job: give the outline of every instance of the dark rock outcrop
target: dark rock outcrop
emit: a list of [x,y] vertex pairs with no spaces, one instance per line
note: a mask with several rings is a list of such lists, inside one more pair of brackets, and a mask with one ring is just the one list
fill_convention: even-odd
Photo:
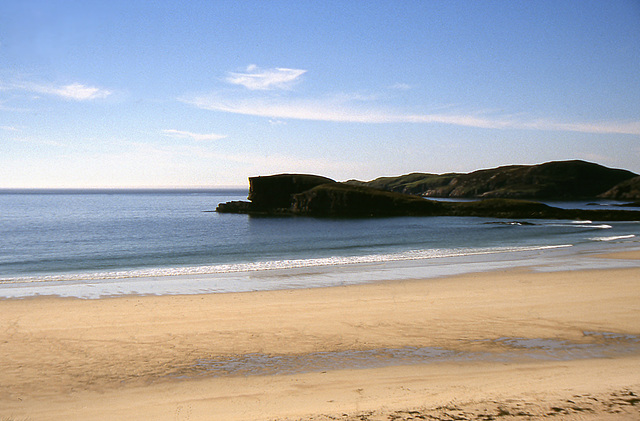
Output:
[[[526,219],[534,218],[549,219],[631,220],[640,220],[640,212],[617,210],[571,210],[555,208],[538,202],[510,199],[487,199],[469,202],[438,202],[418,196],[380,190],[369,187],[339,183],[323,177],[287,174],[267,177],[251,178],[251,202],[229,202],[218,206],[217,212],[244,213],[259,215],[299,215],[319,217],[372,217],[395,216],[469,216]],[[308,184],[313,186],[303,190]],[[273,190],[274,198],[269,195]]]
[[226,213],[247,214],[252,213],[253,210],[251,202],[243,201],[229,201],[231,202],[221,203],[216,207],[216,212],[221,213]]
[[467,198],[507,198],[549,200],[569,200],[594,198],[618,184],[637,175],[629,171],[609,168],[600,165],[578,160],[573,161],[560,161],[531,166],[521,165],[505,166],[492,169],[481,170],[466,174],[451,173],[443,175],[415,173],[397,177],[384,177],[369,182],[349,181],[350,184],[373,187],[391,191],[434,197]]
[[292,195],[306,191],[319,185],[336,182],[334,180],[321,176],[301,174],[280,174],[278,175],[253,177],[249,179],[250,187],[248,198],[256,210],[287,209],[291,207],[292,201]]
[[219,204],[216,212],[225,213],[251,213],[255,214],[262,213],[272,214],[281,213],[286,214],[291,212],[293,195],[306,191],[320,185],[330,183],[337,183],[333,180],[322,176],[303,174],[280,174],[276,175],[252,177],[249,178],[250,187],[248,198],[251,202],[236,201]]
[[602,198],[616,200],[627,200],[640,201],[640,176],[623,181],[598,197]]
[[392,192],[384,191],[362,186],[353,186],[342,183],[334,183],[321,185],[305,192],[294,195],[291,211],[296,214],[326,217],[349,217],[419,215],[435,215],[441,213],[443,208],[441,203],[427,200],[421,197]]

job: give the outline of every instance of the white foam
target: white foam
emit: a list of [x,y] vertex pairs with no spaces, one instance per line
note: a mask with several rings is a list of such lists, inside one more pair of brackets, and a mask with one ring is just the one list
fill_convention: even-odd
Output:
[[591,221],[572,221],[574,222],[563,224],[562,223],[556,224],[551,224],[551,226],[562,227],[566,227],[585,228],[590,230],[597,229],[609,229],[614,228],[610,225],[606,224],[595,224]]
[[604,242],[613,241],[627,239],[633,238],[636,236],[632,234],[629,235],[612,236],[606,237],[596,237],[590,238],[590,240],[595,241],[606,241]]
[[458,257],[545,250],[572,247],[571,243],[560,245],[515,247],[476,248],[412,250],[394,253],[356,256],[338,256],[322,258],[294,259],[256,262],[182,267],[156,268],[86,273],[63,274],[57,275],[5,278],[0,280],[0,284],[89,281],[95,280],[162,277],[173,276],[218,274],[248,272],[344,265],[380,263],[453,257]]

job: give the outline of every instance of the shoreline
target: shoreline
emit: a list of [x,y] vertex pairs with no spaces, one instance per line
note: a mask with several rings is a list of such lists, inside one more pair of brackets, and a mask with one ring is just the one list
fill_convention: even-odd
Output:
[[[367,256],[356,257],[353,262],[310,264],[302,260],[301,266],[283,267],[265,267],[260,269],[223,272],[200,272],[196,266],[194,273],[159,275],[146,274],[147,270],[138,270],[145,275],[130,277],[115,277],[85,278],[82,274],[70,275],[69,280],[50,280],[46,278],[33,280],[0,280],[0,300],[45,296],[90,299],[98,299],[128,296],[192,295],[333,287],[415,279],[431,279],[513,269],[543,271],[561,271],[591,269],[615,269],[636,266],[634,255],[640,252],[640,245],[626,242],[614,243],[608,244],[536,246],[534,247],[500,251],[494,250],[426,257],[409,255],[397,260],[367,261],[362,262],[357,260]],[[251,264],[262,267],[262,263]]]
[[[579,415],[601,420],[605,416],[640,415],[640,404],[618,405],[620,413],[610,413],[607,405],[588,405],[588,395],[602,402],[626,399],[631,403],[640,390],[640,267],[557,272],[533,272],[520,269],[495,271],[428,279],[404,280],[334,287],[219,294],[155,296],[125,296],[96,300],[43,297],[0,301],[0,357],[5,367],[0,373],[0,419],[61,420],[127,419],[324,420],[347,413],[346,419],[389,419],[392,414],[410,410],[433,414],[447,404],[469,413],[497,411],[497,405],[515,415],[517,401],[523,413],[542,414],[554,407],[563,408],[563,420]],[[453,359],[426,353],[423,360],[398,360],[406,350],[421,349],[451,352]],[[252,365],[275,368],[275,372],[233,373],[228,368]],[[590,411],[574,412],[567,400],[579,401]],[[333,358],[328,366],[313,361],[318,358]],[[624,256],[639,260],[640,250]]]

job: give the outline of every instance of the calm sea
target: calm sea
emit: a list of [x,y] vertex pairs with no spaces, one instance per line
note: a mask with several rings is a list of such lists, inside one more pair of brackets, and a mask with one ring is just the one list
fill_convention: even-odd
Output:
[[23,297],[37,295],[55,295],[91,298],[122,294],[169,294],[240,291],[334,285],[390,279],[437,276],[473,271],[535,264],[540,268],[602,267],[608,265],[638,265],[632,261],[610,261],[591,257],[598,251],[640,248],[640,224],[631,222],[510,220],[444,217],[409,217],[362,219],[318,219],[302,217],[253,217],[212,212],[220,202],[246,199],[247,192],[238,190],[188,190],[104,191],[0,191],[0,297]]

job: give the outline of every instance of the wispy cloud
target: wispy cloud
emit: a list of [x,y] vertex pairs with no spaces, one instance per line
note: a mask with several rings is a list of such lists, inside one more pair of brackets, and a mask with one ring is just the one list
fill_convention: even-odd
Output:
[[0,129],[7,131],[15,132],[19,132],[21,130],[16,127],[12,126],[0,126]]
[[553,130],[603,134],[625,134],[640,135],[640,121],[611,121],[589,122],[568,123],[564,122],[544,121],[527,123],[524,128],[529,128],[547,130]]
[[404,91],[409,90],[412,88],[411,85],[404,83],[399,83],[401,82],[393,84],[389,88],[391,89],[400,90]]
[[345,122],[380,123],[385,122],[390,122],[396,117],[373,110],[349,108],[347,102],[334,97],[317,100],[301,99],[259,98],[223,98],[216,95],[209,95],[183,100],[186,102],[203,109],[255,116],[267,117],[271,119],[290,119]]
[[[243,86],[253,92],[224,90],[207,95],[193,96],[179,100],[202,109],[269,118],[270,124],[284,122],[291,119],[336,122],[376,124],[401,123],[430,124],[440,124],[491,129],[505,129],[576,132],[608,134],[625,134],[640,135],[640,121],[560,121],[549,118],[535,118],[524,113],[516,114],[500,113],[494,110],[483,110],[467,111],[455,106],[432,108],[431,112],[415,112],[386,107],[384,102],[387,97],[383,94],[339,93],[312,98],[299,97],[295,92],[263,92],[278,89],[289,90],[307,70],[285,68],[261,69],[254,65],[249,65],[245,72],[229,73],[226,82]],[[411,90],[411,86],[405,83],[397,83],[386,88],[404,91]]]
[[250,90],[262,90],[285,89],[290,89],[306,71],[301,69],[282,68],[266,69],[261,69],[254,65],[249,65],[245,72],[230,72],[225,80],[229,83],[243,86]]
[[515,129],[593,133],[626,134],[640,135],[640,121],[564,122],[547,119],[528,119],[522,115],[515,116],[481,112],[469,113],[420,113],[398,112],[380,107],[373,101],[356,101],[358,96],[339,95],[317,99],[258,97],[260,98],[225,98],[215,94],[182,100],[203,109],[286,120],[291,119],[336,122],[381,124],[388,123],[405,123],[442,124],[492,129]]
[[71,100],[82,101],[106,98],[112,94],[112,91],[92,86],[76,83],[65,85],[44,84],[28,82],[22,83],[3,84],[4,89],[8,89],[25,91],[33,93],[55,96]]
[[57,96],[67,99],[79,101],[91,100],[95,99],[104,98],[111,95],[111,91],[99,88],[76,83],[72,84],[61,86],[32,85],[31,90],[39,93]]
[[222,135],[214,133],[203,134],[199,133],[195,133],[191,132],[172,129],[166,129],[161,132],[169,137],[180,138],[185,138],[200,141],[217,140],[222,139],[227,137],[226,135]]

